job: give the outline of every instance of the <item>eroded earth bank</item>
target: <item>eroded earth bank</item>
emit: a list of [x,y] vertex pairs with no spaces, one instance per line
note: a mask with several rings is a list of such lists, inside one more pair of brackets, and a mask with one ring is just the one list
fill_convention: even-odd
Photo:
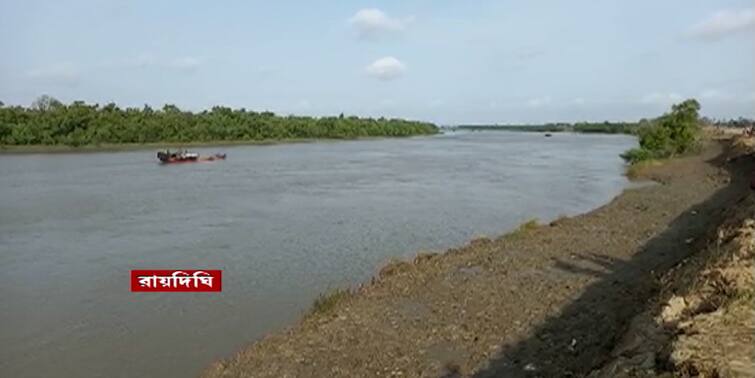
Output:
[[208,377],[248,377],[475,376],[634,376],[714,374],[753,376],[752,270],[755,203],[748,182],[755,166],[751,148],[741,142],[734,148],[731,140],[709,140],[702,154],[648,167],[639,175],[658,184],[628,190],[608,204],[582,216],[558,219],[547,225],[528,224],[511,233],[494,239],[481,238],[441,254],[420,254],[412,261],[389,264],[373,280],[350,292],[335,295],[293,327],[255,342],[232,358],[214,364],[204,374]]

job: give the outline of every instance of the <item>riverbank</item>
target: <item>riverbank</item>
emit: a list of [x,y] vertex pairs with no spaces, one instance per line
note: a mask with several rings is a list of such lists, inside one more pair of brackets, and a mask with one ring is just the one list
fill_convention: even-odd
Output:
[[232,358],[215,364],[204,373],[206,377],[269,376],[544,376],[585,375],[607,362],[630,321],[643,311],[662,286],[660,279],[673,267],[708,244],[705,237],[727,217],[725,211],[749,194],[749,174],[754,167],[752,157],[728,160],[726,144],[710,141],[701,155],[676,159],[643,170],[642,176],[661,184],[627,190],[608,204],[586,214],[541,225],[530,223],[514,232],[494,239],[481,238],[440,255],[421,254],[411,262],[399,262],[385,266],[371,282],[336,296],[288,330],[271,335],[249,346]]
[[374,140],[390,138],[410,138],[416,136],[399,136],[397,137],[366,137],[344,138],[302,138],[280,139],[254,140],[226,141],[202,142],[181,142],[149,143],[129,144],[131,143],[117,144],[106,144],[77,146],[59,145],[0,145],[0,154],[43,154],[66,153],[89,153],[155,150],[186,148],[205,148],[220,147],[243,146],[255,146],[308,143],[333,143],[343,141],[368,140]]
[[590,374],[590,378],[637,377],[653,377],[669,371],[678,376],[727,377],[755,377],[755,291],[754,261],[755,255],[755,198],[750,194],[726,211],[725,220],[705,246],[662,277],[660,294],[650,302],[649,308],[633,318],[627,330],[610,353],[610,360]]
[[[661,278],[660,293],[648,303],[647,309],[633,318],[627,330],[615,346],[607,363],[590,374],[590,378],[607,377],[649,377],[667,371],[683,376],[724,377],[751,377],[755,376],[755,276],[755,195],[744,195],[732,206],[721,209],[723,221],[709,236],[707,242],[699,243],[700,249]],[[755,140],[751,138],[739,138],[737,134],[726,158],[730,163],[755,153]],[[721,133],[710,133],[725,138],[732,138]]]

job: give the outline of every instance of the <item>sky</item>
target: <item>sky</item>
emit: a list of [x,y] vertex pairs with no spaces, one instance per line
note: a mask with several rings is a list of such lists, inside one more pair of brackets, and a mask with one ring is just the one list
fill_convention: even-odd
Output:
[[703,114],[714,118],[755,117],[755,1],[641,0],[577,0],[465,1],[461,0],[329,1],[278,1],[0,0],[0,100],[7,105],[27,105],[44,93],[68,103],[75,100],[131,106],[174,104],[184,109],[199,110],[218,105],[276,112],[280,114],[385,116],[425,120],[443,124],[476,123],[533,123],[555,121],[633,120],[660,115],[673,103],[693,96],[701,102]]

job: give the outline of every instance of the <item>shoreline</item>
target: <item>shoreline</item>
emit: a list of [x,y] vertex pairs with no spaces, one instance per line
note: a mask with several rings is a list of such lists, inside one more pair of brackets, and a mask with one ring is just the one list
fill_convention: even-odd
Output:
[[66,145],[0,145],[0,155],[7,154],[64,154],[87,153],[120,152],[131,151],[158,150],[169,148],[201,148],[247,146],[267,146],[289,144],[322,143],[334,143],[346,141],[362,141],[388,139],[404,139],[416,137],[439,135],[437,134],[424,134],[426,135],[361,137],[349,138],[303,138],[281,139],[253,140],[227,141],[197,142],[159,142],[87,145],[77,147]]
[[[422,134],[403,136],[374,136],[347,138],[299,138],[255,140],[239,140],[196,142],[160,142],[105,144],[76,146],[64,145],[0,145],[0,155],[49,154],[103,153],[108,152],[117,152],[159,150],[167,148],[202,148],[248,146],[268,146],[289,144],[332,143],[351,141],[363,141],[397,139],[407,139],[421,137],[429,137],[443,135],[443,130],[433,134]],[[592,135],[605,135],[609,136],[616,135],[633,136],[629,134],[603,133],[591,133],[567,131],[561,131],[560,134]],[[503,132],[534,134],[528,131],[504,130]],[[483,131],[471,130],[470,132],[485,132]]]
[[480,238],[441,254],[420,254],[411,261],[398,261],[383,267],[370,283],[322,296],[313,311],[284,331],[269,334],[240,351],[236,356],[216,363],[203,373],[208,377],[263,376],[348,376],[371,375],[438,376],[453,374],[464,376],[528,375],[534,368],[540,375],[568,371],[576,375],[587,374],[613,347],[613,339],[618,337],[628,322],[652,295],[656,277],[692,253],[689,243],[716,223],[715,210],[732,202],[731,178],[721,172],[722,166],[712,162],[725,151],[712,141],[702,155],[669,160],[661,165],[648,167],[634,180],[649,179],[661,184],[626,190],[605,205],[581,215],[554,220],[548,225],[527,224],[495,239]]

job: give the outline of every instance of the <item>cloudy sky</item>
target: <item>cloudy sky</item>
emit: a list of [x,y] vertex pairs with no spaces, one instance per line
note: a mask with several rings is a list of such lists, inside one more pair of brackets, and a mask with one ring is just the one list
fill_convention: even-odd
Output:
[[722,0],[488,1],[435,0],[399,1],[252,1],[0,0],[0,99],[7,104],[29,105],[39,94],[49,94],[64,101],[113,102],[126,106],[173,104],[195,110],[218,104],[284,113],[319,115],[344,113],[371,116],[394,116],[428,120],[444,124],[482,122],[500,123],[591,120],[630,120],[659,114],[672,102],[692,96],[701,100],[704,114],[715,117],[755,116],[755,2]]

